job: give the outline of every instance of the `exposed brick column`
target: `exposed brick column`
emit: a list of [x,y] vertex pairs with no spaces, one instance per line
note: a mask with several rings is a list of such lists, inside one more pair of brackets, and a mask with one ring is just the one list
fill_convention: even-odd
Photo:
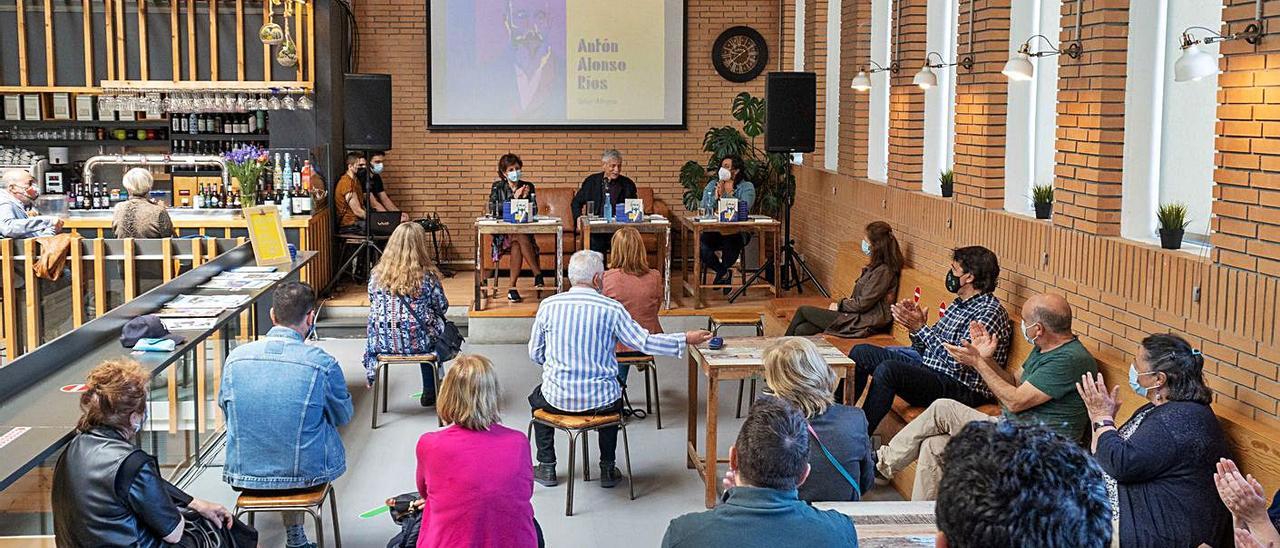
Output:
[[[1215,260],[1220,263],[1280,277],[1280,54],[1280,40],[1273,34],[1264,37],[1257,46],[1242,40],[1221,43],[1216,149],[1212,237]],[[1229,0],[1223,10],[1224,34],[1241,32],[1255,19],[1254,0]],[[1267,29],[1280,29],[1280,6],[1264,4]]]
[[1085,7],[1081,30],[1083,53],[1079,60],[1059,55],[1057,154],[1054,223],[1096,235],[1115,236],[1120,235],[1128,16],[1128,0],[1082,0],[1078,2],[1064,2],[1062,8],[1063,39],[1073,39],[1077,10],[1083,2]]
[[858,71],[866,69],[869,61],[872,18],[871,9],[871,0],[842,0],[841,54],[840,111],[839,171],[843,174],[862,177],[867,173],[868,125],[870,93],[852,90],[849,85]]
[[815,151],[805,156],[805,164],[821,169],[824,164],[824,157],[827,153],[825,145],[826,103],[826,84],[827,50],[828,46],[827,33],[828,20],[827,15],[828,0],[805,0],[805,71],[816,73],[816,81]]
[[927,42],[927,0],[897,0],[894,7],[896,16],[900,15],[901,21],[895,30],[891,29],[891,37],[896,33],[900,51],[893,52],[901,62],[901,71],[892,77],[889,112],[889,146],[888,177],[890,186],[920,191],[922,184],[922,169],[924,142],[924,91],[911,83],[913,77],[925,61]]
[[[1007,78],[1000,73],[1009,56],[1010,0],[967,0],[961,3],[959,31],[959,57],[972,56],[975,62],[971,71],[958,66],[953,68],[958,75],[955,120],[956,141],[954,166],[956,199],[961,203],[986,208],[1002,208],[1005,187],[1004,174],[1007,100]],[[973,44],[967,43],[971,24]]]

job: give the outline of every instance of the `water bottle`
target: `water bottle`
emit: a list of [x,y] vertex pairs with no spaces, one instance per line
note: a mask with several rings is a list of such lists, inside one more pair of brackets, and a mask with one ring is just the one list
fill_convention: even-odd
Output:
[[604,212],[604,218],[607,223],[614,223],[614,209],[610,194],[605,191],[604,198],[604,202],[603,206]]

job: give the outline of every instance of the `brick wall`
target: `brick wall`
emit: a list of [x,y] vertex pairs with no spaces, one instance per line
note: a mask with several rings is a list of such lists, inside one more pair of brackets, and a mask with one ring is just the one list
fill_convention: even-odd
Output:
[[[721,31],[736,25],[748,25],[760,31],[768,43],[771,59],[768,70],[776,70],[778,56],[789,56],[790,37],[794,30],[793,22],[787,24],[787,48],[779,47],[779,0],[687,0],[687,130],[680,131],[511,131],[453,132],[427,131],[427,62],[425,48],[428,27],[426,3],[421,0],[363,0],[353,3],[360,26],[359,72],[392,74],[394,90],[393,125],[394,150],[389,155],[385,176],[392,199],[415,216],[438,212],[452,230],[454,246],[449,250],[451,258],[463,259],[474,256],[474,235],[470,229],[472,220],[483,211],[488,189],[495,177],[497,157],[510,151],[522,156],[525,175],[541,187],[577,187],[585,176],[600,170],[600,152],[613,147],[624,153],[624,172],[640,185],[655,189],[657,196],[678,208],[682,192],[678,179],[679,169],[686,160],[707,161],[700,145],[707,128],[735,123],[730,114],[732,98],[743,90],[763,97],[764,75],[743,85],[727,82],[716,74],[710,60],[712,44]],[[790,18],[794,16],[794,0],[781,0]],[[821,31],[825,36],[825,13]]]
[[[801,252],[828,287],[834,280],[836,251],[840,245],[856,245],[867,222],[884,219],[894,225],[912,267],[943,275],[953,247],[977,244],[991,248],[1001,259],[1000,299],[1018,304],[1037,292],[1063,293],[1074,307],[1077,334],[1102,359],[1121,366],[1132,360],[1140,339],[1151,333],[1174,332],[1185,336],[1206,354],[1206,378],[1215,392],[1216,407],[1280,429],[1280,330],[1275,319],[1280,315],[1280,40],[1270,35],[1257,47],[1241,41],[1222,43],[1212,241],[1216,247],[1212,259],[1118,238],[1122,164],[1125,65],[1128,25],[1127,0],[1083,1],[1084,55],[1079,61],[1061,56],[1057,142],[1057,204],[1052,223],[1001,211],[1004,90],[999,71],[1008,54],[1007,0],[987,0],[976,3],[978,70],[962,74],[957,88],[957,198],[947,199],[919,192],[923,113],[920,91],[909,83],[924,54],[925,0],[903,1],[902,73],[895,79],[890,108],[890,184],[874,183],[844,166],[845,159],[865,158],[865,150],[846,150],[852,142],[865,149],[866,123],[841,120],[841,173],[799,167],[794,232]],[[1253,16],[1253,0],[1225,0],[1224,31],[1240,32]],[[842,70],[850,79],[865,59],[851,44],[842,44]],[[1062,41],[1073,39],[1076,2],[1063,2]],[[1280,25],[1280,5],[1264,4],[1271,29]],[[867,21],[852,21],[846,5],[845,36]],[[855,95],[849,110],[864,108],[865,96]],[[961,31],[967,23],[967,4],[961,4]]]

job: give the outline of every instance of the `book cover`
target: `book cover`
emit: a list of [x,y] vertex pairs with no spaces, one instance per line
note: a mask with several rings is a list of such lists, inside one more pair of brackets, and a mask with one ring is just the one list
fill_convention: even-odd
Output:
[[735,198],[721,198],[718,203],[717,214],[717,218],[722,222],[734,222],[738,220],[739,214],[739,200]]

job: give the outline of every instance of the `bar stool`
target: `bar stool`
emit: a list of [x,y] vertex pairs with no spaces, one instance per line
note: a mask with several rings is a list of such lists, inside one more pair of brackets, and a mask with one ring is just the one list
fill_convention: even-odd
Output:
[[[645,411],[653,414],[656,407],[657,430],[662,428],[659,388],[657,376],[656,362],[652,356],[644,355],[617,355],[617,362],[622,366],[629,367],[634,365],[637,371],[644,374],[646,394]],[[652,392],[650,378],[652,376]]]
[[532,418],[528,426],[527,437],[533,439],[532,431],[535,423],[545,425],[564,432],[569,435],[569,452],[567,498],[566,503],[566,516],[573,516],[574,473],[576,445],[581,436],[584,481],[591,481],[590,472],[588,433],[607,427],[616,426],[621,430],[626,466],[626,472],[631,501],[635,499],[634,480],[632,475],[626,424],[621,413],[614,413],[603,415],[568,415],[554,414],[541,409],[533,410]]
[[[759,313],[739,312],[713,312],[709,315],[708,330],[718,336],[718,330],[722,327],[754,327],[756,331],[756,336],[763,337],[764,333],[763,319]],[[739,380],[737,403],[735,417],[740,419],[742,415],[742,398],[746,379]],[[753,401],[756,388],[757,376],[753,375],[750,379],[750,400]]]
[[341,548],[341,541],[338,511],[336,505],[336,493],[329,482],[302,490],[298,490],[279,495],[267,495],[242,493],[238,496],[234,510],[234,515],[238,519],[243,515],[248,515],[248,524],[252,527],[256,513],[276,513],[292,511],[302,511],[311,515],[315,522],[318,546],[325,547],[323,522],[320,511],[326,499],[328,499],[331,513],[336,548]]
[[[412,364],[425,365],[430,368],[435,379],[434,392],[438,396],[441,379],[440,368],[435,354],[430,353],[426,354],[408,355],[384,354],[378,355],[373,389],[373,400],[372,429],[376,429],[378,425],[379,403],[379,395],[381,395],[381,412],[387,412],[389,384],[389,366],[395,364]],[[437,413],[438,425],[443,426],[442,420]],[[381,384],[381,391],[378,389]]]

